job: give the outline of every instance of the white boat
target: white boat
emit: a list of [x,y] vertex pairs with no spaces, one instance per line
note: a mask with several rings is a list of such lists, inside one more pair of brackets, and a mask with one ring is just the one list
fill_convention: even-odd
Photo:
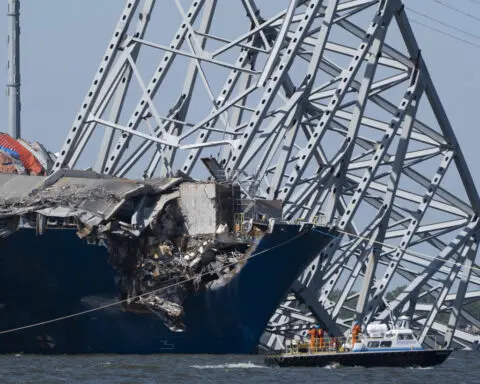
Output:
[[409,321],[407,317],[400,317],[395,326],[390,329],[388,328],[387,324],[377,323],[368,324],[365,332],[358,338],[356,343],[352,347],[352,339],[351,335],[349,336],[344,344],[344,349],[354,352],[365,352],[369,351],[373,352],[390,351],[396,351],[425,350],[418,341],[413,332],[409,326]]
[[437,365],[444,362],[453,350],[437,348],[425,350],[415,336],[409,325],[409,320],[405,317],[400,317],[395,325],[390,327],[386,324],[374,323],[367,325],[365,332],[358,335],[353,345],[351,332],[343,341],[339,338],[323,339],[320,346],[316,345],[312,348],[310,343],[300,343],[296,341],[289,342],[285,353],[274,355],[265,356],[265,365],[285,367],[294,366],[326,366],[333,363],[337,363],[344,366],[354,366],[375,367],[382,366],[397,367],[418,366],[423,367]]

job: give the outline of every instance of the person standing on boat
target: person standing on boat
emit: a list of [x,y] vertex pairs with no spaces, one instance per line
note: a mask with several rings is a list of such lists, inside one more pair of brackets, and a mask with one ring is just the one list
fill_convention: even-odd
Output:
[[330,349],[334,351],[338,351],[338,345],[337,338],[333,336],[330,336]]
[[308,332],[309,338],[310,352],[314,352],[316,349],[317,335],[317,331],[315,326],[312,326],[310,330]]
[[361,331],[361,329],[360,325],[356,320],[353,324],[352,331],[352,348],[353,348]]
[[318,345],[320,350],[323,350],[324,344],[324,330],[317,325],[317,331]]

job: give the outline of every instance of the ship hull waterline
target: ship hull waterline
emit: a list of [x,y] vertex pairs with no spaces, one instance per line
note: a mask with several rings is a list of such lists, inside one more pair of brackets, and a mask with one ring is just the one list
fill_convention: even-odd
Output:
[[276,366],[281,367],[323,367],[338,364],[341,366],[353,367],[358,366],[370,368],[375,367],[428,367],[437,365],[443,363],[449,356],[453,350],[451,349],[445,349],[441,350],[398,351],[380,352],[353,352],[297,355],[273,355],[265,357],[265,364],[272,367]]
[[153,314],[140,314],[123,311],[119,305],[112,306],[83,315],[43,325],[7,333],[1,332],[77,313],[118,301],[114,270],[108,263],[108,253],[105,247],[90,245],[77,237],[74,230],[48,230],[38,237],[33,230],[22,229],[1,240],[0,276],[0,353],[51,354],[152,354],[163,353],[186,354],[245,354],[254,353],[260,337],[275,309],[287,293],[292,282],[332,239],[328,229],[308,230],[299,237],[300,225],[276,224],[272,233],[265,236],[258,242],[253,253],[259,255],[250,258],[235,277],[222,287],[202,291],[189,297],[184,303],[186,332],[173,332],[164,325],[162,320]]

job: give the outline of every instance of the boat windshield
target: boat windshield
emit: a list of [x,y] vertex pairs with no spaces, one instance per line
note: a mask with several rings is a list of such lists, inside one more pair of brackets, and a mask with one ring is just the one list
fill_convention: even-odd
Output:
[[414,338],[412,334],[398,334],[397,339],[400,340],[413,340]]
[[392,343],[390,340],[383,340],[381,341],[372,341],[368,342],[367,347],[368,348],[387,348],[391,347]]

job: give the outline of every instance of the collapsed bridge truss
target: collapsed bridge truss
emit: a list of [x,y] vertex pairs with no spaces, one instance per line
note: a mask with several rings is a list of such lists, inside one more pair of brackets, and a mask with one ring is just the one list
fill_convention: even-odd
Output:
[[198,178],[239,181],[246,197],[284,200],[284,220],[296,220],[336,225],[342,236],[334,239],[292,286],[292,292],[271,319],[262,343],[277,349],[293,333],[301,334],[313,322],[321,321],[333,335],[343,333],[355,318],[365,323],[408,314],[421,341],[428,344],[440,336],[447,345],[470,347],[478,340],[468,325],[480,326],[480,321],[475,315],[480,279],[476,258],[479,236],[479,196],[400,0],[228,0],[175,0],[160,2],[152,0],[128,0],[96,73],[52,170],[88,165],[99,172],[119,177],[141,174],[145,178],[183,174]]

